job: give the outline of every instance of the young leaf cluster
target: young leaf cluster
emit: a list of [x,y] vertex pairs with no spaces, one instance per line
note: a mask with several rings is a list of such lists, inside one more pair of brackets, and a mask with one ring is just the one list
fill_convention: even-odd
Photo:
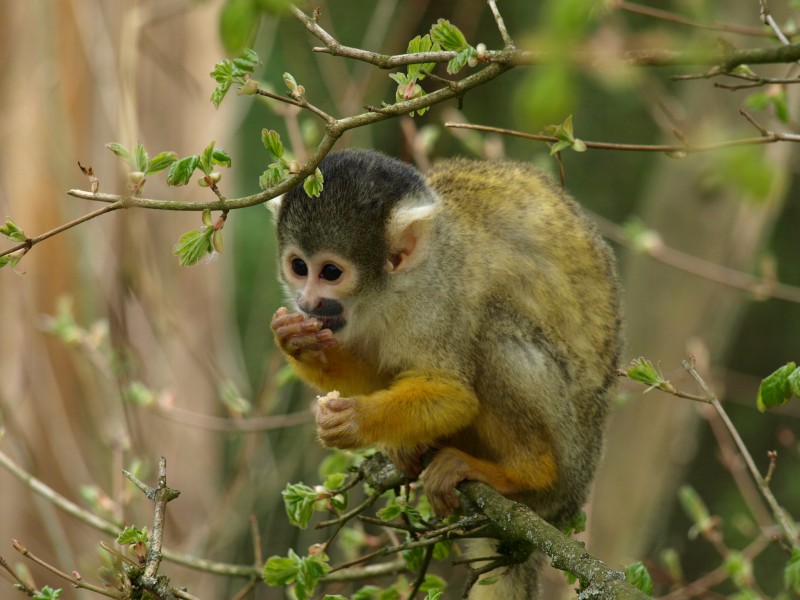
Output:
[[173,254],[178,257],[181,266],[190,266],[196,264],[205,257],[214,253],[222,253],[223,247],[222,229],[214,224],[212,218],[210,209],[206,209],[202,213],[203,226],[198,229],[191,230],[183,234],[173,249]]
[[[263,129],[261,138],[264,146],[267,150],[276,160],[269,164],[259,179],[259,185],[264,191],[277,185],[291,174],[298,173],[301,166],[295,161],[289,161],[284,156],[284,147],[279,134],[273,130]],[[304,190],[309,197],[318,197],[323,190],[324,178],[321,171],[318,167],[314,173],[305,178],[303,186]],[[287,73],[284,77],[289,76],[296,89],[302,89],[302,86],[297,86],[293,77]]]
[[147,554],[148,532],[146,526],[140,529],[131,525],[126,527],[123,531],[117,538],[117,543],[128,547],[130,552],[139,559],[140,562],[143,562]]
[[764,111],[773,106],[775,116],[781,123],[789,123],[790,118],[787,92],[785,86],[772,86],[766,90],[749,95],[745,101],[745,108],[756,111]]
[[314,554],[304,557],[299,556],[290,548],[287,557],[272,556],[268,559],[263,569],[262,576],[265,582],[271,586],[284,586],[291,585],[297,600],[307,600],[312,597],[315,589],[320,578],[332,569],[328,562],[328,557],[323,553]]
[[760,412],[764,412],[769,408],[780,406],[787,403],[792,397],[796,397],[800,398],[800,370],[794,362],[790,362],[779,368],[762,381],[759,388],[757,398],[757,406]]
[[[422,97],[426,94],[418,82],[424,79],[427,74],[435,67],[435,63],[417,63],[408,65],[406,73],[399,72],[388,75],[398,84],[396,92],[396,102],[398,103]],[[423,36],[417,36],[408,43],[407,53],[413,53],[435,51],[440,50],[440,46],[432,41],[430,34]],[[417,111],[416,114],[422,115],[431,107],[426,107]],[[412,111],[411,116],[415,115]]]
[[[8,216],[4,225],[0,226],[0,233],[15,242],[24,242],[28,239],[24,232]],[[10,264],[14,269],[24,254],[24,251],[19,251],[0,257],[0,268]]]
[[625,374],[631,379],[645,384],[650,386],[645,393],[655,388],[670,393],[675,393],[675,389],[669,381],[665,380],[650,361],[641,357],[632,361],[631,365],[626,369]]
[[[445,19],[440,19],[431,28],[430,33],[423,36],[417,36],[410,41],[406,52],[410,54],[426,52],[434,52],[442,50],[456,52],[456,56],[448,62],[447,72],[451,74],[457,73],[466,65],[473,67],[477,64],[479,57],[479,52],[467,42],[465,37],[459,28]],[[432,71],[436,63],[417,63],[408,65],[405,73],[399,72],[388,75],[397,83],[395,102],[398,103],[422,97],[427,94],[419,83]],[[430,107],[426,107],[416,111],[416,115],[423,115]],[[415,112],[409,114],[414,117]]]
[[452,24],[446,19],[440,18],[431,28],[430,34],[432,41],[445,51],[452,51],[457,53],[456,57],[449,61],[447,67],[447,72],[451,74],[457,73],[466,65],[470,67],[476,66],[478,59],[478,51],[472,45],[468,44],[465,37],[459,28]]
[[169,151],[161,152],[151,159],[141,142],[138,142],[132,151],[121,144],[116,142],[111,142],[105,146],[132,168],[128,175],[128,185],[131,192],[136,193],[140,192],[144,185],[148,175],[157,173],[171,166],[177,159],[177,153]]
[[205,175],[197,181],[201,187],[209,187],[210,183],[217,184],[221,178],[221,174],[213,168],[217,166],[231,167],[232,159],[223,149],[215,147],[215,142],[212,141],[201,154],[191,155],[172,162],[167,175],[167,184],[173,186],[180,186],[188,184],[195,170],[199,169]]
[[212,93],[211,100],[214,106],[218,108],[221,102],[233,84],[237,84],[244,87],[250,85],[250,76],[256,67],[260,64],[260,60],[256,52],[251,49],[245,49],[239,57],[234,59],[225,59],[216,64],[210,74],[213,79],[217,82],[217,85]]
[[652,595],[653,591],[653,580],[648,570],[643,563],[637,562],[629,565],[625,568],[625,576],[626,580],[647,595]]
[[62,590],[61,588],[55,589],[49,586],[45,586],[33,595],[33,600],[57,600],[61,598]]
[[561,151],[570,148],[577,152],[583,152],[587,149],[585,143],[579,139],[574,137],[573,125],[572,120],[572,115],[569,115],[563,123],[556,125],[550,125],[545,128],[547,132],[556,137],[558,141],[550,145],[550,155],[552,156]]

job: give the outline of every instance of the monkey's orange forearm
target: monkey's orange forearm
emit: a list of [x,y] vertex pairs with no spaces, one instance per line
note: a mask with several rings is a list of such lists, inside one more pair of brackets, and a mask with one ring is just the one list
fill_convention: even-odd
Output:
[[325,361],[316,360],[306,361],[287,356],[287,360],[295,372],[306,382],[323,392],[328,392],[335,389],[343,396],[350,396],[370,393],[378,389],[385,388],[390,379],[378,372],[375,368],[359,360],[340,348],[333,348],[325,351]]
[[470,424],[478,414],[478,400],[472,391],[456,380],[436,372],[410,371],[401,375],[387,388],[366,396],[358,397],[358,423],[360,435],[367,444],[379,443],[391,447],[428,445],[440,438],[454,433]]

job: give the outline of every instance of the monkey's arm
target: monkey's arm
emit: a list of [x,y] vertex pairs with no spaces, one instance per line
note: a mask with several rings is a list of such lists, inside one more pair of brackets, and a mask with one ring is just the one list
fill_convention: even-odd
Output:
[[342,398],[331,395],[320,399],[317,419],[319,439],[327,446],[345,449],[363,447],[378,443],[391,447],[429,446],[439,439],[452,434],[469,425],[478,414],[478,400],[474,393],[456,379],[442,373],[430,371],[407,371],[396,378],[389,387],[371,394],[349,398]]
[[368,393],[386,386],[389,380],[369,365],[357,359],[339,347],[331,331],[323,328],[320,320],[304,318],[300,313],[289,313],[287,309],[281,307],[272,319],[271,326],[277,343],[285,355],[292,369],[305,381],[321,391],[337,390],[346,395],[361,394]]

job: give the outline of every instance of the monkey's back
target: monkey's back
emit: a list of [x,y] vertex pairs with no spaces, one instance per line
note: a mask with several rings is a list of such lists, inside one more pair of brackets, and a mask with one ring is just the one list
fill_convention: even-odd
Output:
[[[472,252],[462,260],[464,275],[478,296],[469,301],[483,306],[483,322],[476,326],[474,386],[487,413],[457,443],[477,447],[487,443],[497,455],[507,455],[507,460],[519,460],[528,447],[537,452],[537,439],[546,439],[555,449],[560,480],[551,493],[539,493],[523,499],[548,519],[561,520],[579,508],[599,458],[603,429],[621,347],[620,311],[613,255],[575,202],[530,165],[510,162],[489,162],[458,159],[438,164],[428,176],[428,183],[440,196],[445,221],[456,224],[447,233],[459,238],[452,246]],[[482,354],[483,347],[504,349],[501,355]],[[478,443],[467,441],[472,435],[481,439]]]

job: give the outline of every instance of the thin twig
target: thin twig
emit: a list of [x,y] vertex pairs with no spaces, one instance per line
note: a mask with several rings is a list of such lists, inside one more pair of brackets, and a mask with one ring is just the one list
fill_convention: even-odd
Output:
[[164,529],[166,517],[166,507],[169,502],[177,498],[181,492],[169,488],[166,483],[166,461],[165,457],[160,457],[158,483],[156,487],[151,489],[147,496],[154,501],[154,521],[152,535],[149,542],[146,565],[143,578],[150,579],[155,579],[162,558],[162,550]]
[[[28,238],[23,242],[13,247],[0,252],[0,257],[22,250],[26,252],[35,245],[42,241],[87,221],[121,208],[125,208],[124,204],[118,196],[111,205],[95,210],[89,213],[44,233],[32,238]],[[89,195],[95,195],[91,192],[86,192]]]
[[800,548],[797,526],[779,504],[768,484],[762,476],[741,437],[716,396],[690,362],[683,361],[684,368],[689,372],[699,385],[719,415],[729,432],[746,463],[751,475],[757,484],[762,494],[772,510],[774,519],[781,526],[784,535],[789,544],[795,548]]
[[715,22],[713,23],[704,23],[664,10],[629,2],[620,1],[613,4],[612,8],[650,17],[664,21],[706,30],[720,31],[750,36],[767,37],[772,37],[772,33],[762,28]]
[[497,7],[495,0],[487,0],[489,6],[494,18],[504,43],[506,49],[514,49],[515,45],[507,29],[503,19]]
[[796,303],[800,303],[800,288],[769,279],[762,278],[709,261],[668,246],[661,241],[649,245],[643,250],[632,243],[630,237],[623,227],[599,215],[592,213],[592,217],[597,223],[602,234],[613,241],[640,252],[657,261],[682,271],[721,285],[750,293],[759,298],[774,298]]
[[418,573],[417,578],[411,591],[407,598],[414,599],[425,581],[426,574],[433,556],[434,546],[429,546],[426,550]]
[[[783,141],[800,142],[800,134],[767,131],[766,134],[758,137],[744,138],[708,144],[693,145],[689,144],[671,145],[627,144],[581,140],[587,148],[603,150],[622,151],[655,152],[670,154],[692,154],[709,152],[736,146],[768,144]],[[528,133],[502,128],[466,123],[446,122],[444,127],[478,130],[551,143],[555,143],[559,141],[555,136]]]
[[[23,469],[18,465],[6,454],[0,450],[0,464],[16,477],[32,491],[68,514],[104,533],[116,537],[122,532],[122,528],[82,508],[63,496]],[[261,576],[261,570],[249,565],[243,565],[213,561],[166,549],[162,549],[163,558],[177,564],[201,571],[224,576],[249,578]]]
[[13,547],[25,557],[59,577],[67,581],[76,588],[85,589],[110,598],[120,599],[125,596],[119,592],[114,592],[105,587],[94,585],[83,580],[76,571],[71,576],[32,553],[17,540],[12,540]]
[[791,43],[787,37],[782,31],[772,16],[767,5],[767,0],[759,0],[760,6],[760,16],[763,23],[771,29],[782,44],[787,45]]

